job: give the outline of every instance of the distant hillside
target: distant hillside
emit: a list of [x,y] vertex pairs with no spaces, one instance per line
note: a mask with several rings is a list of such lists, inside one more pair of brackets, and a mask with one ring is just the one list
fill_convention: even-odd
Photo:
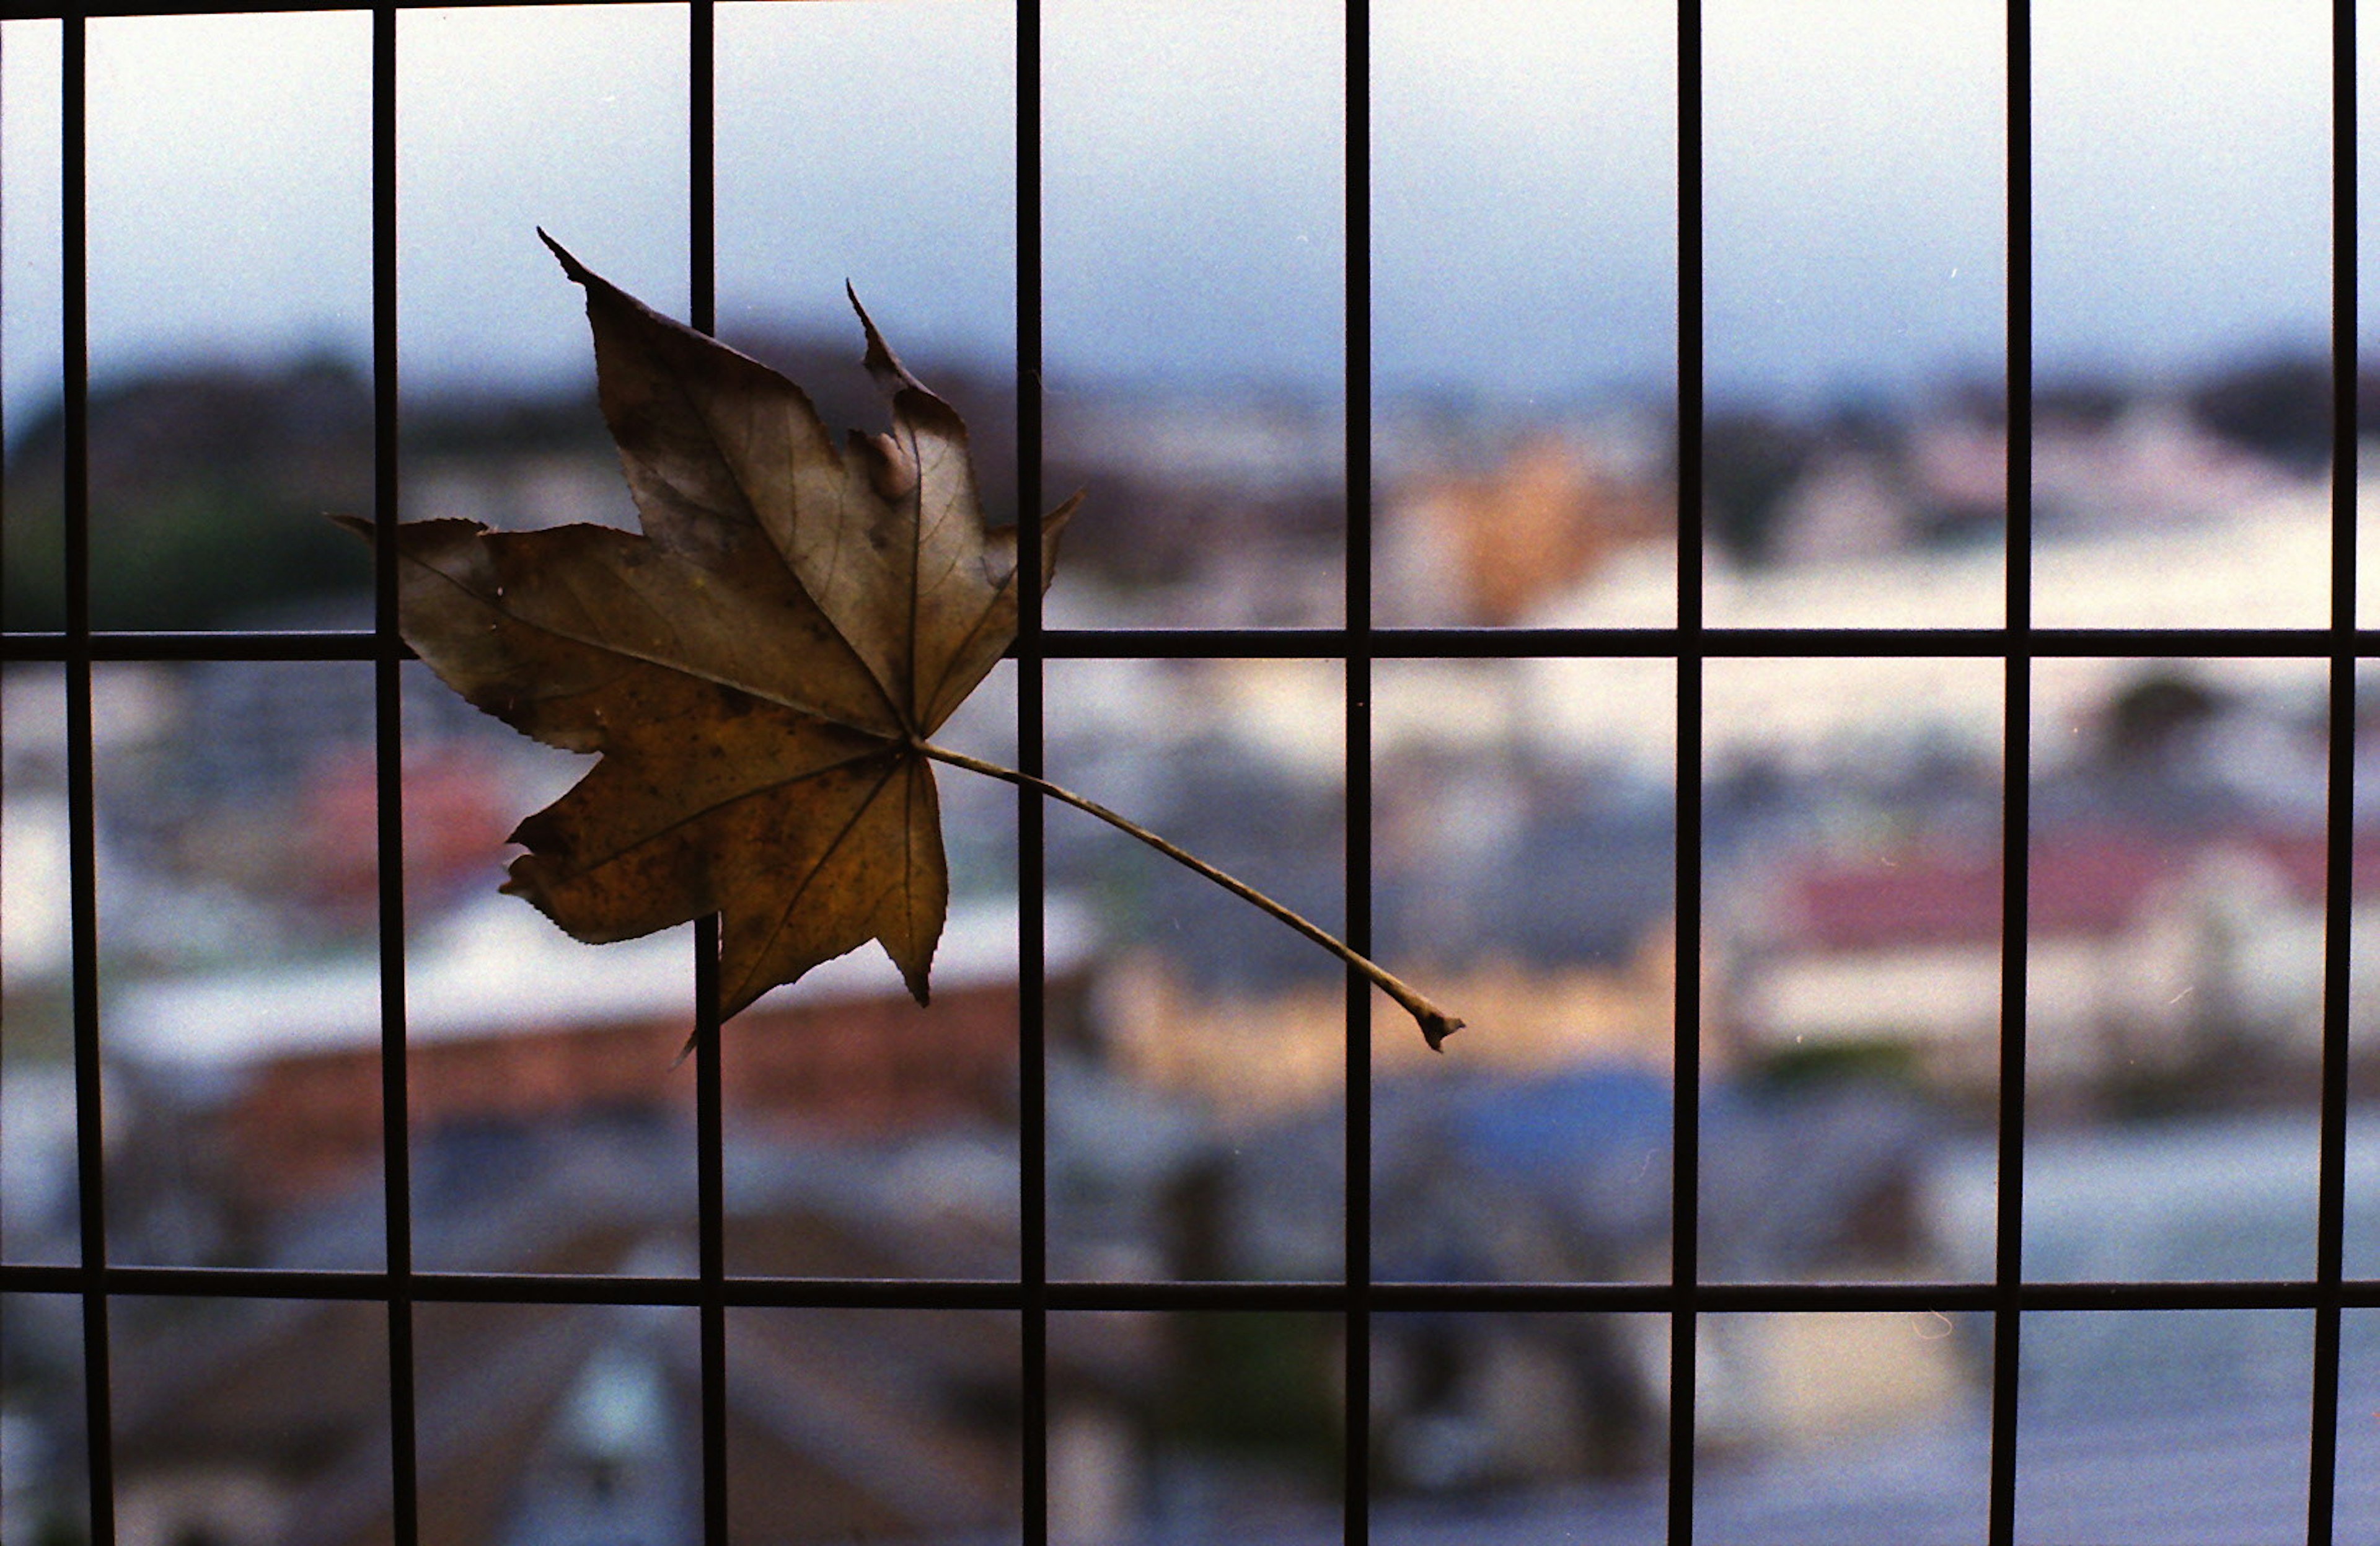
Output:
[[[325,512],[370,513],[371,491],[372,403],[367,380],[344,361],[316,358],[271,371],[212,369],[141,377],[93,392],[90,413],[91,599],[93,626],[108,628],[220,627],[260,610],[368,586],[369,560],[359,545],[321,518]],[[10,629],[54,629],[64,626],[64,422],[55,404],[26,428],[9,462],[1,608]]]
[[[275,365],[188,368],[102,385],[90,407],[92,626],[108,629],[181,629],[250,626],[322,614],[369,590],[368,552],[322,517],[330,512],[369,516],[374,504],[371,382],[360,366],[326,356]],[[584,456],[608,472],[617,463],[594,401],[591,369],[583,392],[534,396],[489,392],[407,400],[400,418],[401,469],[408,480],[459,465],[490,469],[529,457]],[[6,466],[5,532],[0,532],[0,623],[12,631],[64,627],[64,420],[54,402],[24,427]],[[1015,481],[1013,390],[1007,382],[913,360],[918,374],[952,399],[971,424],[988,507],[997,521],[1014,518]],[[860,367],[856,344],[766,337],[739,342],[810,389],[830,426],[883,428],[886,412]]]

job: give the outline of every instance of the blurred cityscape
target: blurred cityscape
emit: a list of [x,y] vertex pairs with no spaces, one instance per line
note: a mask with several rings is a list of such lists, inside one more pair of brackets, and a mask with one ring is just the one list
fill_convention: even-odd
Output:
[[[1703,727],[1700,1260],[1711,1279],[1830,1283],[1989,1278],[2001,1009],[2003,783],[2029,780],[2027,1275],[2075,1279],[2310,1276],[2325,938],[2327,682],[2322,661],[2036,662],[2029,768],[2007,770],[1998,660],[1711,660]],[[1382,1281],[1633,1281],[1666,1278],[1676,934],[1674,666],[1662,660],[1383,662],[1370,776],[1376,954],[1471,1022],[1434,1058],[1393,1005],[1375,1000],[1370,1260]],[[101,664],[92,681],[110,1256],[117,1263],[377,1269],[384,1248],[373,698],[361,663]],[[695,1271],[688,933],[590,950],[496,892],[511,827],[583,772],[407,670],[402,711],[412,1251],[421,1270],[671,1275]],[[1343,975],[1309,943],[1103,827],[1053,809],[1046,831],[1050,1273],[1075,1279],[1331,1280],[1345,1265]],[[926,1012],[870,950],[764,998],[725,1035],[727,1268],[765,1276],[1007,1278],[1020,1260],[1014,791],[956,774],[941,780],[956,897]],[[2036,619],[2312,626],[2327,620],[2328,365],[2275,358],[2155,392],[2077,380],[2035,394]],[[320,514],[370,508],[371,408],[364,377],[326,359],[119,381],[91,409],[92,624],[103,628],[365,627],[367,554]],[[133,1546],[373,1542],[391,1532],[385,1317],[376,1303],[153,1299],[120,1303],[110,1334],[119,1539]],[[750,1309],[731,1315],[728,1454],[739,1541],[1013,1540],[1026,1382],[1010,1314]],[[1912,405],[1714,412],[1706,428],[1705,596],[1713,623],[1997,625],[2006,588],[2003,395],[1969,382]],[[425,1539],[459,1542],[679,1542],[698,1537],[698,1328],[688,1309],[420,1303],[414,1397]],[[1053,1314],[1046,1366],[1051,1519],[1067,1542],[1335,1539],[1344,1350],[1327,1314]],[[1369,1346],[1378,1540],[1616,1540],[1658,1516],[1668,1406],[1663,1317],[1377,1315]],[[1678,574],[1674,426],[1654,402],[1531,419],[1402,402],[1376,423],[1374,615],[1383,624],[1668,624]],[[1050,408],[1045,487],[1089,493],[1048,606],[1051,625],[1334,625],[1345,616],[1344,427],[1311,403],[1150,396]],[[1961,1539],[1981,1525],[1989,1324],[1921,1314],[1712,1316],[1696,1398],[1712,1518],[1778,1539]],[[1330,925],[1342,913],[1346,776],[1335,663],[1222,660],[1052,662],[1045,740],[1050,773]],[[2171,1509],[2302,1508],[2310,1316],[2209,1310],[2144,1335],[2078,1315],[2026,1333],[2028,1516],[2089,1538],[2108,1475],[2070,1456],[2119,1452]],[[64,672],[26,663],[5,679],[0,1222],[11,1261],[77,1259]],[[631,517],[592,401],[478,397],[407,405],[402,512],[520,527]],[[73,1301],[22,1294],[5,1303],[6,1539],[79,1540],[83,1368]],[[61,426],[53,415],[14,436],[6,471],[6,627],[61,627]],[[2362,1039],[2380,1016],[2379,684],[2358,685],[2349,1018]],[[1015,512],[1013,403],[990,377],[918,365],[967,415],[995,517]],[[2348,1272],[2380,1262],[2379,1063],[2356,1062]],[[871,412],[846,348],[736,339],[808,383],[832,423]],[[1014,747],[1015,686],[999,672],[947,737],[994,757]],[[2339,1518],[2379,1526],[2379,1435],[2342,1436]],[[2350,1316],[2347,1410],[2380,1402],[2380,1327]]]

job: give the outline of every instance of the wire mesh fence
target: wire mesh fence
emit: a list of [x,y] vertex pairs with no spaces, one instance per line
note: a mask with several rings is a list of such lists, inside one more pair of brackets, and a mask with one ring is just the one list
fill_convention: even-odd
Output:
[[[1282,1139],[1272,1185],[1335,1174],[1336,1190],[1273,1268],[1120,1264],[1068,1234],[1096,1203],[1051,1163],[1051,1125],[1077,1119],[1066,1064],[1080,1011],[1068,917],[1050,900],[1065,839],[1032,794],[984,819],[1014,830],[1014,1188],[1008,1245],[904,1263],[815,1251],[754,1224],[729,1086],[746,1072],[715,999],[715,927],[698,924],[677,1023],[695,1026],[687,1155],[666,1160],[691,1255],[601,1266],[524,1249],[497,1269],[431,1243],[421,1222],[502,1211],[502,1185],[471,1191],[476,1150],[426,1166],[421,1114],[445,1051],[424,1029],[408,893],[423,791],[406,763],[406,720],[433,690],[400,639],[392,534],[416,464],[403,431],[399,377],[400,24],[407,6],[369,12],[373,576],[370,627],[176,629],[96,626],[86,144],[91,18],[137,12],[70,6],[58,18],[61,392],[59,627],[11,623],[4,659],[55,674],[66,864],[54,883],[64,900],[75,1212],[66,1260],[0,1259],[0,1292],[70,1314],[90,1540],[151,1539],[128,1513],[118,1453],[171,1451],[172,1389],[121,1318],[162,1304],[311,1306],[333,1382],[371,1407],[385,1446],[361,1460],[318,1539],[449,1539],[458,1369],[583,1369],[586,1347],[641,1348],[696,1396],[682,1442],[668,1456],[613,1455],[615,1479],[650,1462],[687,1483],[670,1520],[696,1519],[706,1540],[768,1539],[755,1415],[839,1429],[896,1426],[905,1347],[933,1345],[976,1371],[1011,1439],[986,1484],[1011,1521],[990,1528],[1031,1540],[1089,1539],[1120,1465],[1082,1393],[1148,1357],[1146,1344],[1226,1372],[1214,1400],[1241,1414],[1283,1399],[1264,1372],[1308,1370],[1301,1388],[1328,1394],[1282,1443],[1328,1483],[1268,1525],[1282,1539],[1443,1540],[1480,1528],[1441,1499],[1382,1513],[1392,1482],[1458,1466],[1452,1428],[1382,1423],[1444,1371],[1524,1325],[1572,1366],[1645,1391],[1627,1434],[1581,1443],[1632,1479],[1597,1518],[1614,1539],[1713,1539],[1740,1529],[1811,1540],[1772,1516],[1747,1527],[1724,1377],[1755,1335],[1799,1339],[1831,1379],[1853,1380],[1863,1325],[1959,1327],[1983,1396],[1979,1418],[1940,1448],[1903,1461],[1967,1500],[1957,1533],[2009,1542],[2029,1533],[2022,1501],[2075,1467],[2078,1440],[2020,1400],[2044,1361],[2131,1373],[2206,1358],[2208,1346],[2278,1348],[2226,1388],[2296,1370],[2241,1432],[2133,1434],[2127,1454],[2162,1453],[2168,1497],[2285,1493],[2286,1535],[2330,1540],[2370,1501],[2340,1461],[2362,1429],[2342,1422],[2342,1393],[2370,1382],[2380,1284],[2350,1274],[2350,919],[2356,912],[2356,35],[2353,6],[2336,6],[2329,82],[2333,139],[2326,619],[2301,627],[2036,627],[2033,54],[2030,13],[2008,8],[2005,50],[2005,580],[1998,626],[1770,626],[1713,619],[1706,564],[1706,31],[1700,6],[1675,17],[1674,611],[1668,620],[1427,625],[1385,615],[1374,247],[1401,208],[1376,201],[1374,18],[1360,3],[1331,14],[1343,77],[1335,622],[1128,625],[1050,617],[1028,598],[1003,688],[1015,705],[1004,736],[1029,773],[1064,760],[1069,691],[1142,663],[1321,663],[1336,864],[1312,881],[1349,943],[1368,952],[1405,893],[1390,894],[1401,789],[1376,783],[1394,716],[1434,712],[1512,662],[1616,673],[1585,695],[1666,695],[1659,730],[1672,803],[1663,851],[1649,861],[1672,915],[1657,1092],[1598,1091],[1594,1120],[1656,1133],[1627,1195],[1654,1199],[1640,1251],[1582,1272],[1572,1258],[1533,1273],[1503,1259],[1488,1282],[1399,1232],[1431,1179],[1360,976],[1327,977],[1319,1020],[1333,1045],[1298,1077],[1335,1092],[1330,1114]],[[2058,1271],[2036,1240],[2085,1206],[2027,1135],[2047,1033],[2050,876],[2034,800],[2064,797],[2036,774],[2046,670],[2100,656],[2296,665],[2316,704],[2320,792],[2303,907],[2313,924],[2310,1247],[2227,1268]],[[1707,857],[1734,809],[1713,795],[1715,718],[1748,690],[1730,675],[1745,663],[1931,663],[1961,669],[1998,698],[1978,876],[1993,944],[1979,987],[1985,1056],[1972,1249],[1953,1272],[1893,1281],[1803,1281],[1732,1256],[1747,1226],[1713,1156],[1734,1154],[1728,1111],[1714,1102]],[[110,1112],[126,1094],[103,1018],[102,714],[110,672],[142,663],[339,663],[368,679],[371,1100],[352,1115],[380,1184],[377,1236],[326,1246],[306,1265],[207,1265],[126,1245]],[[1014,508],[1053,504],[1048,448],[1073,404],[1045,395],[1047,131],[1043,18],[1033,4],[1014,10]],[[719,332],[721,12],[702,0],[682,8],[687,318]],[[1878,1378],[1912,1389],[1937,1366],[1910,1352]],[[1786,1135],[1779,1172],[1818,1160],[1815,1137]],[[1876,1475],[1848,1486],[1890,1508],[1898,1483]],[[2168,1343],[2137,1328],[2182,1324],[2218,1330]],[[1791,1221],[1772,1176],[1752,1193]],[[1439,927],[1474,915],[1460,898],[1440,904]],[[1937,972],[1913,991],[1929,1000],[1950,991]]]

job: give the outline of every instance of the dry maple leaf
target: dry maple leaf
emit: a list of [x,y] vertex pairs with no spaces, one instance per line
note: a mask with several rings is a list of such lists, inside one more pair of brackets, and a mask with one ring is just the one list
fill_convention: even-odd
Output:
[[[520,823],[507,884],[577,940],[621,941],[716,912],[721,918],[719,1016],[732,1016],[767,991],[874,938],[922,1004],[949,885],[930,761],[940,761],[1035,788],[1101,817],[1255,902],[1358,966],[1415,1015],[1433,1046],[1460,1024],[1314,925],[1116,814],[1039,779],[933,745],[929,738],[1002,656],[1016,632],[1016,531],[984,525],[960,416],[901,367],[853,294],[867,341],[866,367],[892,402],[892,433],[832,438],[800,389],[771,369],[643,306],[544,238],[589,299],[601,409],[618,445],[643,535],[589,524],[510,533],[452,518],[397,527],[399,626],[419,656],[467,700],[542,742],[602,757],[569,793]],[[1042,586],[1079,494],[1041,521]]]

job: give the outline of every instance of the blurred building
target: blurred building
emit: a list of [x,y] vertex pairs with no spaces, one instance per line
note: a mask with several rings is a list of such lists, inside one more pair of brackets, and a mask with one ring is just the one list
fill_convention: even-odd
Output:
[[[1118,960],[1100,983],[1097,1018],[1104,1059],[1127,1081],[1199,1100],[1222,1121],[1239,1123],[1329,1101],[1344,1088],[1347,1025],[1345,988],[1335,977],[1290,982],[1267,994],[1202,989],[1167,954],[1142,949]],[[1391,964],[1439,1004],[1456,1008],[1471,1028],[1433,1054],[1406,1012],[1381,993],[1367,996],[1373,1067],[1377,1073],[1429,1074],[1450,1058],[1459,1067],[1522,1076],[1609,1062],[1658,1066],[1669,1062],[1673,1038],[1675,955],[1670,935],[1657,929],[1620,961],[1533,965],[1501,955],[1455,968],[1390,956]]]
[[1517,435],[1492,464],[1477,469],[1419,458],[1409,451],[1378,508],[1379,596],[1383,614],[1403,625],[1509,625],[1525,620],[1550,598],[1593,583],[1627,550],[1675,537],[1675,495],[1666,481],[1645,476],[1596,440],[1547,429]]
[[[1473,1022],[1435,1058],[1394,1004],[1372,995],[1375,1270],[1392,1280],[1526,1282],[1658,1276],[1667,1260],[1676,828],[1667,786],[1577,748],[1667,754],[1675,699],[1613,701],[1522,663],[1441,664],[1378,714],[1370,903],[1379,955]],[[381,1107],[380,986],[370,964],[325,965],[298,912],[368,930],[376,913],[369,703],[356,663],[99,671],[103,844],[106,945],[115,1220],[135,1255],[374,1267]],[[1974,759],[1929,770],[1961,810],[1898,804],[1863,735],[1877,694],[1814,695],[1710,732],[1714,745],[1784,732],[1850,758],[1815,771],[1781,755],[1710,794],[1700,1250],[1713,1277],[1831,1280],[1940,1274],[1914,1189],[1949,1118],[1929,1097],[1980,1102],[1997,1090],[2004,915],[1997,853],[1971,819],[1998,796]],[[1121,834],[1053,816],[1049,874],[1098,902],[1106,955],[1067,907],[1050,914],[1051,1257],[1080,1275],[1329,1279],[1344,1268],[1346,988],[1329,956],[1199,880],[1170,894]],[[2325,858],[2302,755],[2239,735],[2226,705],[2152,691],[2113,715],[2102,754],[2034,770],[2027,1023],[2043,1114],[2301,1092],[2318,1050]],[[686,942],[583,950],[507,902],[419,940],[407,990],[418,1259],[444,1270],[685,1272]],[[1017,992],[1014,925],[958,912],[924,1016],[869,951],[759,1004],[726,1032],[730,1260],[737,1272],[846,1277],[1014,1274]],[[1012,1517],[1023,1383],[1003,1315],[737,1313],[729,1416],[738,1538],[783,1541],[998,1535]],[[695,1361],[686,1311],[420,1303],[418,1372],[426,1534],[525,1543],[687,1534]],[[1049,486],[1090,490],[1052,607],[1150,622],[1333,624],[1343,615],[1345,423],[1306,405],[1246,399],[1050,408]],[[290,1303],[118,1323],[126,1540],[370,1541],[386,1534],[386,1393],[367,1376],[322,1390],[318,1369],[384,1370],[379,1306]],[[1972,404],[1896,424],[1752,428],[1705,596],[1714,624],[1996,624],[2004,598],[2005,431]],[[2037,614],[2169,623],[2175,595],[2229,624],[2277,623],[2327,573],[2328,506],[2308,472],[2230,444],[2168,402],[2051,402],[2036,425]],[[1384,620],[1661,624],[1676,615],[1673,493],[1661,446],[1540,424],[1480,457],[1383,438],[1377,554]],[[1118,663],[1099,700],[1051,699],[1051,746],[1133,792],[1127,810],[1328,923],[1344,893],[1342,680],[1327,663]],[[1666,1433],[1658,1319],[1377,1317],[1372,1373],[1383,1487],[1425,1494],[1645,1472]],[[1708,1441],[1733,1453],[1936,1419],[1957,1409],[1959,1345],[1913,1336],[1905,1319],[1715,1316],[1699,1356]],[[1050,1465],[1061,1531],[1099,1540],[1148,1508],[1159,1430],[1213,1422],[1260,1358],[1123,1316],[1052,1318]],[[532,525],[628,512],[591,404],[416,421],[407,510]],[[10,676],[8,851],[11,1029],[53,1006],[63,975],[63,714],[25,718]],[[451,742],[407,763],[408,896],[431,903],[492,854],[526,783]],[[2359,1009],[2380,1001],[2380,917],[2359,861],[2349,967]],[[1914,675],[1888,688],[1997,734],[1998,688],[1951,709]],[[1339,1375],[1305,1339],[1289,1405],[1327,1407]],[[302,940],[316,958],[220,973],[222,956]],[[152,420],[160,444],[204,446],[188,403]],[[353,550],[242,603],[286,605]],[[47,1191],[64,1198],[71,1134],[51,1129]],[[308,486],[357,487],[344,461]]]
[[[381,1004],[376,965],[368,959],[153,983],[128,991],[110,1015],[109,1047],[123,1096],[141,1118],[111,1173],[119,1186],[194,1199],[216,1211],[225,1249],[254,1237],[276,1214],[353,1184],[376,1170],[382,1153]],[[683,931],[598,949],[575,943],[522,903],[492,896],[422,943],[410,961],[406,993],[407,1109],[414,1132],[523,1133],[596,1117],[684,1118],[692,1107],[692,1070],[678,1060],[691,1032],[692,955]],[[955,907],[938,953],[935,1007],[923,1011],[872,951],[840,958],[765,996],[729,1024],[722,1035],[723,1100],[740,1121],[810,1133],[873,1138],[1014,1114],[1018,998],[1014,911]],[[1079,914],[1051,907],[1046,941],[1048,1016],[1062,1031],[1080,1014],[1089,936]],[[128,1195],[119,1220],[133,1228],[138,1200]]]
[[[2227,1101],[2304,1091],[2320,1065],[2324,849],[2319,842],[2276,833],[2175,843],[2105,829],[2062,832],[2033,846],[2026,907],[2028,1075],[2036,1094],[2088,1106],[2131,1087],[2213,1081]],[[1998,855],[1916,847],[1863,862],[1814,856],[1779,865],[1722,943],[1730,1031],[1752,1060],[1898,1051],[1929,1085],[1985,1103],[1998,1091],[2004,931]],[[2380,991],[2380,950],[2356,950],[2350,968],[2355,982]],[[2354,928],[2380,927],[2380,893],[2358,885]]]
[[2082,401],[2083,395],[2051,391],[2037,399],[2032,450],[2034,521],[2044,536],[2070,536],[2100,531],[2130,531],[2216,521],[2270,503],[2301,486],[2305,474],[2214,433],[2181,403],[2150,395],[2125,395],[2107,401]]
[[[422,1539],[504,1546],[671,1545],[700,1537],[702,1410],[697,1313],[686,1308],[445,1302],[432,1296],[414,1302],[414,1436]],[[991,1311],[730,1310],[724,1442],[734,1535],[757,1543],[990,1540],[1016,1516],[1024,1403],[1017,1318]],[[386,1309],[370,1301],[136,1302],[119,1315],[114,1361],[118,1538],[129,1546],[362,1546],[392,1540]],[[687,1138],[667,1124],[650,1130],[551,1127],[534,1152],[476,1184],[416,1191],[416,1252],[451,1268],[670,1277],[693,1271],[693,1221],[668,1176]],[[833,1152],[738,1137],[728,1150],[724,1252],[735,1272],[770,1277],[1001,1276],[1014,1272],[1014,1222],[953,1214],[935,1199],[869,1185]],[[1055,1317],[1049,1327],[1047,1382],[1055,1465],[1094,1442],[1123,1468],[1108,1498],[1133,1506],[1162,1352],[1145,1327],[1112,1317]],[[297,1262],[370,1267],[379,1234],[369,1191],[281,1244]],[[423,1159],[442,1169],[436,1138]]]
[[1331,626],[1344,616],[1345,432],[1341,416],[1309,401],[1243,393],[1196,398],[1121,394],[1101,402],[1054,398],[1047,407],[1044,485],[1055,494],[1080,489],[1086,495],[1083,517],[1068,528],[1062,578],[1050,595],[1053,621],[1075,616],[1160,626]]

